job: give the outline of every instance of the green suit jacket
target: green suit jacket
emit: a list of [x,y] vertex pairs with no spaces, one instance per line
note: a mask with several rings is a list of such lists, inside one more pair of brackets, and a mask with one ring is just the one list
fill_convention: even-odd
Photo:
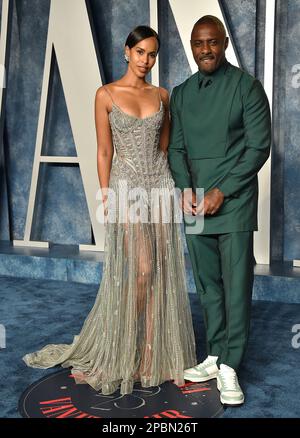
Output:
[[258,172],[269,156],[271,141],[271,123],[269,103],[262,85],[258,80],[226,61],[211,75],[204,75],[199,71],[173,90],[170,103],[172,124],[168,156],[170,168],[177,187],[181,189],[188,188],[203,188],[205,192],[217,187],[225,194],[224,203],[215,215],[205,217],[203,234],[213,234],[257,230]]

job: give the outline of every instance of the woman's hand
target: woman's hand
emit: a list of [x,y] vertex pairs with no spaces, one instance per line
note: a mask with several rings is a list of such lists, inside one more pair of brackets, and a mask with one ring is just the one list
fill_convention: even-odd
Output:
[[194,215],[196,214],[196,210],[197,202],[196,196],[192,189],[185,189],[182,193],[181,191],[180,200],[180,204],[184,213],[188,215]]
[[107,188],[103,188],[101,189],[102,195],[101,203],[103,204],[104,222],[106,225],[108,218],[108,190]]

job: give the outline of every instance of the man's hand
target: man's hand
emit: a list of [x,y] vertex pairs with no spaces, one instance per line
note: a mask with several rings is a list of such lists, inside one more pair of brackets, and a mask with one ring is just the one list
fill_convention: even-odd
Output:
[[224,194],[217,188],[215,188],[206,193],[203,199],[197,207],[196,212],[197,214],[210,215],[214,215],[219,209],[222,205],[224,201]]

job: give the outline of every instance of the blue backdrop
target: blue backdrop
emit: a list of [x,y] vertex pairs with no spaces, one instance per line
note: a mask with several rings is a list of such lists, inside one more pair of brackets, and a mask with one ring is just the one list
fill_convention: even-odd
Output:
[[[0,202],[0,239],[23,239],[36,136],[48,23],[50,0],[15,0],[12,10],[12,28],[7,76],[6,103],[3,133],[4,145],[0,152]],[[292,67],[300,62],[300,0],[277,0],[276,30],[274,115],[274,142],[272,154],[272,212],[271,235],[272,239],[271,254],[272,260],[290,260],[300,257],[300,198],[298,192],[300,186],[299,121],[299,89],[292,86]],[[40,189],[33,230],[32,239],[43,240],[69,244],[91,242],[91,228],[79,168],[75,165],[55,165],[43,164],[40,176]],[[88,4],[106,83],[115,80],[125,72],[126,65],[123,59],[123,46],[128,33],[138,24],[149,24],[149,0],[90,0]],[[243,69],[263,80],[265,0],[222,0],[221,4],[235,41]],[[171,91],[173,86],[185,80],[191,74],[172,13],[167,0],[159,0],[159,24],[162,43],[160,58],[160,71],[161,85]],[[50,155],[75,155],[75,149],[59,74],[59,67],[54,63],[53,75],[43,153]]]

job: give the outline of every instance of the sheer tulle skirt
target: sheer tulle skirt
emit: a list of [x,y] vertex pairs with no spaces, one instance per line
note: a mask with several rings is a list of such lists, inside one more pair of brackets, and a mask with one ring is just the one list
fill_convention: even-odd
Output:
[[155,386],[172,379],[178,385],[184,385],[183,370],[196,364],[194,333],[186,283],[183,249],[180,226],[172,217],[170,223],[163,223],[162,218],[163,201],[159,203],[155,210],[160,219],[155,223],[142,223],[120,222],[120,208],[115,209],[117,222],[106,224],[105,253],[102,279],[94,305],[84,323],[80,333],[74,337],[72,344],[50,344],[38,351],[24,355],[23,359],[28,366],[39,368],[49,368],[59,364],[64,368],[71,367],[76,383],[86,383],[107,395],[116,391],[119,386],[122,394],[132,393],[134,382],[140,382],[143,387]]

